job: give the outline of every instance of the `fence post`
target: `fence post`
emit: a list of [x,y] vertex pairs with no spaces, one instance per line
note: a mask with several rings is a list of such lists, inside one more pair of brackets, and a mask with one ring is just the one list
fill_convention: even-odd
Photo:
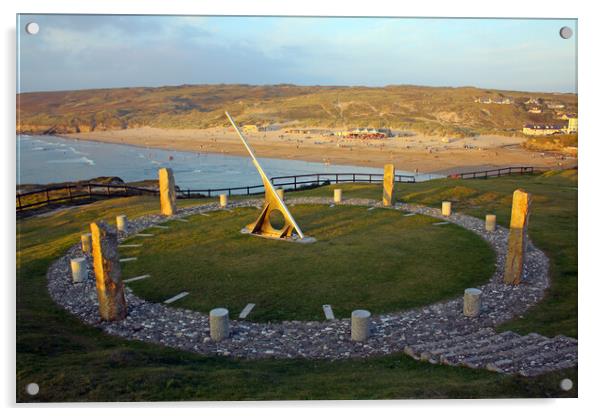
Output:
[[338,184],[339,182],[339,175],[337,172],[335,175],[335,183]]
[[47,205],[50,201],[50,199],[49,192],[50,191],[46,190],[46,199]]
[[246,187],[247,193],[247,195],[250,195],[250,190],[249,186]]
[[295,174],[294,179],[294,188],[296,191],[297,187],[297,177]]
[[211,195],[211,189],[208,189],[208,196],[210,199]]
[[107,196],[110,196],[110,187],[111,186],[107,185]]
[[72,202],[73,200],[71,189],[71,185],[70,185],[67,187],[69,200]]
[[317,184],[319,187],[320,183],[320,174],[317,174]]
[[22,205],[21,200],[21,196],[19,193],[17,196],[18,209],[20,210]]

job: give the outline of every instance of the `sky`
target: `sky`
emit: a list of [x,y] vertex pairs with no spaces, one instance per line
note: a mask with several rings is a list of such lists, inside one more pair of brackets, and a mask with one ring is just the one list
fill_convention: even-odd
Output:
[[[577,92],[577,20],[495,19],[251,17],[76,15],[19,15],[17,20],[18,92],[193,84],[239,83],[245,84],[352,85],[379,86],[398,84],[437,86],[472,86],[495,89],[548,92]],[[562,26],[573,28],[574,36],[566,41],[558,35]],[[38,35],[26,34],[25,27],[31,21],[41,26]]]

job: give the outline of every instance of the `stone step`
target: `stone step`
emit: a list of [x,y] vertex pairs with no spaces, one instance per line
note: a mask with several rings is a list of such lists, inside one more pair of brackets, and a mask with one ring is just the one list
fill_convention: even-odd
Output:
[[450,342],[445,343],[437,347],[429,349],[421,354],[421,360],[428,361],[434,363],[439,363],[441,354],[453,354],[477,347],[487,345],[491,342],[490,339],[496,336],[495,331],[491,328],[487,328],[462,337],[461,337]]
[[572,359],[565,359],[557,361],[553,363],[546,364],[538,367],[535,367],[519,371],[520,375],[528,377],[538,376],[545,373],[552,371],[556,371],[564,369],[571,368],[577,366],[577,358]]
[[[448,357],[444,354],[441,355],[440,360],[441,363],[449,365],[458,365],[461,363],[468,366],[484,361],[489,362],[493,360],[497,360],[498,355],[517,347],[526,343],[525,337],[513,333],[505,341],[495,344],[489,345],[476,351],[471,351],[467,350],[464,354],[455,354]],[[539,338],[532,337],[527,340],[527,342],[534,342]]]
[[487,369],[498,372],[511,373],[519,373],[529,374],[534,370],[544,367],[555,367],[555,363],[573,360],[576,365],[577,361],[577,347],[573,345],[560,344],[551,339],[551,343],[542,349],[520,359],[507,359],[494,362],[487,365]]
[[[510,349],[496,352],[485,356],[481,355],[469,355],[463,358],[459,358],[456,365],[461,365],[473,368],[487,368],[488,366],[494,368],[490,364],[501,361],[506,365],[506,360],[517,361],[529,356],[538,351],[542,350],[545,346],[554,343],[551,339],[535,334],[531,334],[516,340],[519,342]],[[530,335],[538,335],[536,337]]]
[[460,333],[453,335],[448,333],[442,334],[434,339],[424,342],[417,341],[405,347],[404,352],[408,355],[417,360],[424,359],[428,357],[422,358],[422,354],[430,351],[444,348],[464,341],[468,338],[471,338],[475,336],[481,336],[494,333],[494,329],[487,328],[476,332],[472,331],[465,333]]
[[495,333],[474,342],[461,344],[455,347],[431,352],[432,359],[442,363],[447,363],[459,357],[465,357],[469,355],[476,355],[488,352],[500,345],[508,342],[520,337],[520,336],[512,332],[508,331],[496,335]]

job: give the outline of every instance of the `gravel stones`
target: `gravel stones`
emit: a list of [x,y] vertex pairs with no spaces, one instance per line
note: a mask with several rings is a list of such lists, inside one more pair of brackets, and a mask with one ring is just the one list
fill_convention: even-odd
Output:
[[[419,351],[409,356],[425,357],[432,362],[483,368],[510,374],[533,375],[577,365],[577,341],[568,337],[542,339],[510,333],[496,334],[493,327],[525,312],[542,299],[548,286],[549,261],[542,251],[528,243],[525,257],[523,281],[520,285],[505,285],[502,280],[509,230],[499,226],[493,231],[486,231],[484,220],[457,213],[444,218],[440,209],[398,202],[393,208],[408,213],[426,215],[453,223],[474,232],[490,244],[496,254],[496,269],[489,282],[476,288],[482,292],[481,312],[478,316],[469,318],[463,315],[463,294],[459,293],[457,298],[410,310],[370,316],[370,337],[361,342],[351,340],[351,318],[322,321],[288,321],[269,323],[257,323],[241,320],[229,320],[229,337],[217,342],[211,339],[209,316],[199,312],[148,302],[136,296],[128,287],[124,290],[129,315],[121,321],[109,322],[99,320],[94,274],[90,269],[84,282],[74,285],[71,281],[70,258],[90,255],[82,253],[80,244],[74,245],[48,269],[48,290],[54,301],[86,323],[97,327],[110,334],[133,340],[139,340],[206,355],[218,355],[253,359],[270,357],[283,359],[292,358],[327,359],[332,360],[369,357],[404,351]],[[168,220],[164,215],[153,214],[130,220],[127,233],[120,234],[120,240]],[[179,219],[220,209],[219,202],[182,208],[169,219]],[[332,204],[332,198],[289,198],[289,204]],[[338,204],[382,207],[382,203],[367,199],[344,199]],[[261,207],[263,199],[230,202],[232,207]]]

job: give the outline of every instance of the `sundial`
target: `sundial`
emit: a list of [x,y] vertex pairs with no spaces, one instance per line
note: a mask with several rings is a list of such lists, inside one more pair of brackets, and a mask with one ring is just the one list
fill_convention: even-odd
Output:
[[[265,199],[263,207],[259,216],[255,221],[249,224],[240,231],[250,234],[267,238],[282,240],[302,242],[315,242],[314,238],[305,236],[284,202],[265,173],[256,157],[254,152],[236,123],[227,111],[225,113],[238,135],[249,154],[262,180],[265,190]],[[271,220],[272,216],[275,212],[279,212],[284,219],[284,225],[280,228],[275,228],[272,224]]]

